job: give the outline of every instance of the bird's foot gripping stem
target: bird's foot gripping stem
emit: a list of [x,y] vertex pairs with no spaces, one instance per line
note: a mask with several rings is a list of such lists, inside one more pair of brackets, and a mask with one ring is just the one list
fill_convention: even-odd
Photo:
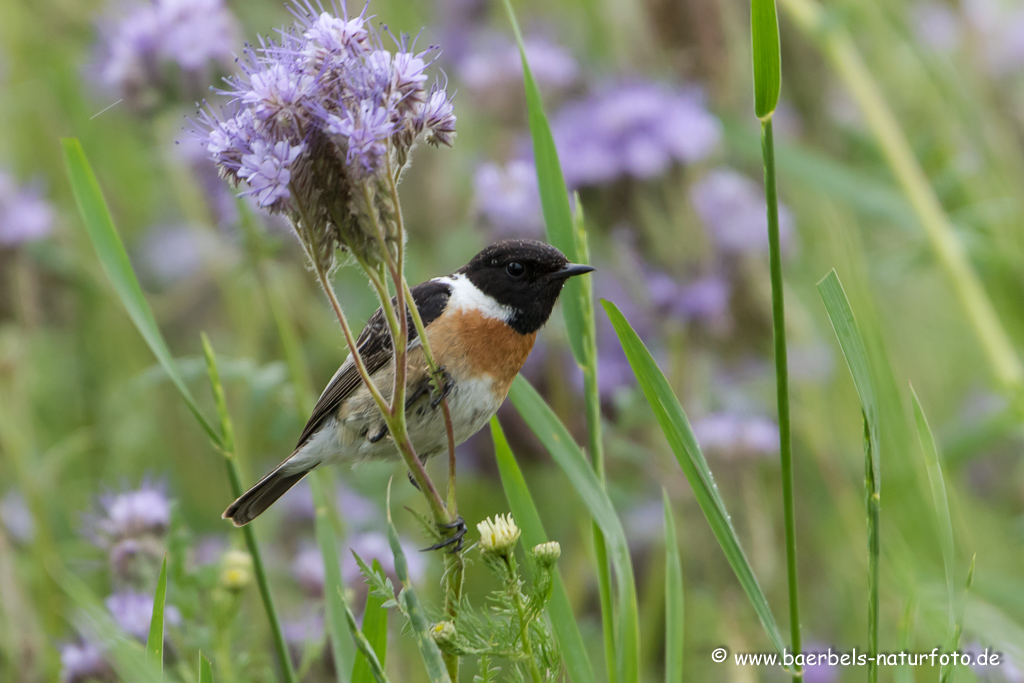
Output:
[[442,534],[447,531],[454,531],[453,535],[421,551],[425,552],[442,549],[453,546],[449,552],[454,553],[461,551],[463,547],[463,540],[468,530],[465,521],[460,515],[455,520],[448,524],[437,524],[438,528],[442,531]]

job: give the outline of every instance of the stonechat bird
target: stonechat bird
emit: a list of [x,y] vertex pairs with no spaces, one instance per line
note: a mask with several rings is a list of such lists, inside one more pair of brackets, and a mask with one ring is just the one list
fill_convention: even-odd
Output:
[[[412,288],[413,300],[420,314],[436,362],[443,370],[445,383],[441,394],[434,387],[417,332],[410,318],[407,360],[407,426],[418,456],[424,460],[447,450],[447,436],[440,402],[447,396],[456,444],[463,443],[489,421],[506,397],[513,380],[532,349],[538,330],[547,322],[566,279],[595,270],[591,266],[571,263],[557,248],[532,240],[505,240],[485,248],[464,267],[447,276],[435,278]],[[292,454],[227,508],[222,516],[240,527],[252,521],[312,470],[324,464],[399,457],[380,412],[350,358],[341,365],[318,400]],[[356,343],[367,370],[384,397],[390,401],[394,379],[393,343],[381,308],[370,317]]]

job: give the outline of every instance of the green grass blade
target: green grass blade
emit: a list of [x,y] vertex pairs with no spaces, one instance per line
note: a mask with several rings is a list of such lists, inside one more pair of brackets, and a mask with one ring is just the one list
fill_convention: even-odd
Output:
[[407,561],[391,516],[391,495],[389,482],[387,497],[388,540],[394,557],[395,571],[403,587],[399,597],[409,619],[409,627],[418,647],[426,672],[431,683],[452,683],[440,651],[430,634],[430,626],[419,598],[409,579]]
[[[549,540],[522,473],[509,446],[497,417],[491,417],[491,429],[500,476],[512,514],[522,532],[524,547],[533,547]],[[596,680],[584,642],[570,604],[560,572],[556,570],[554,578],[554,590],[547,607],[547,613],[560,648],[569,678],[573,683],[590,683]]]
[[64,138],[62,142],[66,169],[80,215],[106,274],[136,327],[179,392],[186,405],[202,428],[215,444],[223,446],[220,437],[212,425],[203,415],[180,373],[158,328],[154,317],[131,266],[127,253],[120,239],[98,182],[79,141],[75,138]]
[[[356,665],[362,662],[366,664],[365,680],[369,682],[384,683],[390,683],[384,671],[383,664],[379,658],[373,644],[369,640],[357,622],[355,616],[344,597],[340,592],[344,589],[339,588],[339,599],[344,607],[348,627],[359,651],[362,656],[355,659]],[[355,665],[352,672],[355,676]]]
[[146,645],[147,658],[162,672],[163,666],[164,632],[164,621],[167,581],[167,558],[165,554],[162,563],[155,594],[150,627]]
[[[254,573],[272,635],[276,653],[286,683],[297,683],[297,679],[271,592],[270,585],[253,525],[249,524],[241,528],[253,565]],[[232,421],[227,407],[225,394],[221,380],[215,355],[212,346],[204,332],[201,336],[208,377],[220,420],[222,436],[220,442],[232,494],[236,499],[244,492],[236,460]]]
[[619,625],[617,643],[618,680],[624,683],[632,683],[640,679],[638,605],[633,571],[624,530],[611,502],[587,460],[564,425],[536,391],[522,376],[517,376],[509,395],[513,403],[533,432],[541,441],[565,474],[604,535],[615,574],[619,609]]
[[[529,125],[533,145],[535,162],[542,207],[549,241],[560,250],[573,262],[578,262],[579,255],[573,231],[572,215],[567,191],[550,125],[545,113],[539,90],[528,64],[522,37],[510,0],[505,0],[505,5],[520,52],[523,70]],[[575,278],[566,283],[561,297],[570,345],[574,356],[582,366],[586,361],[582,332],[585,328],[581,278]]]
[[955,630],[955,578],[954,539],[948,501],[941,467],[939,462],[937,446],[934,437],[915,390],[910,386],[916,424],[929,480],[939,534],[939,541],[944,567],[949,603],[949,635]]
[[119,680],[130,681],[134,683],[160,683],[162,679],[162,672],[149,658],[140,643],[126,636],[113,619],[107,609],[84,581],[54,558],[53,562],[48,568],[55,582],[68,597],[79,611],[84,622],[82,630],[96,636],[102,644],[109,661],[119,676]]
[[[960,644],[966,613],[966,609],[971,590],[973,586],[976,563],[976,553],[972,558],[969,568],[965,585],[964,596],[959,614],[956,619],[953,631],[949,638],[945,649],[948,652],[958,651]],[[952,665],[941,666],[940,673],[940,683],[949,683],[952,679],[954,669]]]
[[867,516],[867,528],[869,556],[869,574],[868,633],[869,643],[868,666],[868,678],[871,683],[877,681],[878,670],[875,656],[878,652],[880,526],[880,470],[878,410],[876,395],[869,368],[866,347],[847,297],[835,271],[831,270],[817,285],[852,376],[861,404],[864,426],[865,464],[865,493]]
[[666,601],[666,642],[665,683],[681,683],[683,679],[684,615],[684,594],[683,577],[676,530],[669,498],[667,490],[663,489],[663,500],[665,525],[666,579],[665,593]]
[[343,598],[344,583],[341,574],[339,552],[333,519],[332,503],[319,471],[308,477],[316,510],[315,517],[314,533],[324,566],[324,587],[329,640],[335,661],[336,680],[340,683],[348,683],[350,674],[356,662],[360,660],[355,651],[356,647],[350,635],[350,629],[346,614],[348,608]]
[[639,384],[671,448],[677,459],[714,534],[773,645],[781,655],[785,646],[779,629],[763,592],[743,551],[713,477],[686,416],[667,380],[642,342],[615,304],[607,301],[602,301]]
[[780,45],[775,0],[751,0],[751,27],[756,116],[763,121],[772,116],[778,102],[781,83],[781,68]]
[[213,674],[210,660],[200,651],[199,656],[199,668],[198,683],[213,683]]
[[[383,607],[384,599],[370,591],[367,596],[363,616],[362,631],[373,652],[382,672],[385,663],[387,646],[387,635],[388,611]],[[352,683],[372,683],[377,680],[371,670],[372,662],[365,654],[356,658],[351,677]],[[383,571],[379,561],[374,560],[373,569],[377,572]]]

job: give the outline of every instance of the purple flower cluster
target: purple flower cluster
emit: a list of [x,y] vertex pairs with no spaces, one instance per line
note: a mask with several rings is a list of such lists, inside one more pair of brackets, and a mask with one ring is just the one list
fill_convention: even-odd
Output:
[[[717,248],[725,254],[760,252],[768,248],[766,203],[759,185],[736,171],[726,168],[720,168],[712,171],[690,188],[691,202]],[[780,204],[779,209],[780,244],[783,250],[787,249],[792,241],[793,223],[792,216],[786,207]]]
[[[99,511],[87,518],[87,535],[102,549],[108,552],[116,589],[105,601],[107,609],[120,629],[129,636],[144,642],[148,636],[153,606],[152,590],[160,560],[165,555],[165,537],[170,526],[171,508],[164,486],[145,480],[138,488],[105,494],[99,497]],[[61,645],[61,681],[68,683],[96,680],[114,680],[104,647],[90,637],[83,637],[78,641]],[[168,604],[165,610],[165,623],[173,625],[181,624],[181,615],[177,608]]]
[[678,89],[659,83],[636,81],[608,87],[585,99],[565,106],[553,119],[552,127],[567,185],[573,188],[606,184],[625,178],[644,180],[663,175],[673,164],[691,164],[708,158],[718,145],[721,133],[719,121],[707,110],[701,93],[695,89]]
[[101,84],[113,91],[134,109],[145,111],[157,105],[163,99],[193,100],[203,92],[216,74],[228,70],[233,59],[233,48],[237,44],[239,32],[237,20],[222,0],[154,0],[131,6],[116,19],[101,27],[102,40],[98,71]]
[[15,247],[21,244],[46,237],[52,229],[54,218],[54,211],[50,204],[43,198],[41,188],[37,185],[22,186],[10,175],[0,169],[0,249]]
[[455,117],[451,100],[439,84],[427,87],[428,52],[415,52],[405,37],[396,42],[396,51],[388,50],[366,17],[316,11],[309,3],[297,3],[291,8],[296,22],[276,40],[263,40],[258,48],[247,48],[240,73],[228,79],[224,94],[232,99],[226,112],[205,111],[200,116],[207,148],[223,175],[236,185],[244,183],[261,208],[284,213],[311,235],[327,238],[326,252],[338,243],[355,250],[374,237],[367,234],[366,215],[377,210],[383,188],[405,168],[413,143],[422,136],[429,143],[451,145],[455,134]]

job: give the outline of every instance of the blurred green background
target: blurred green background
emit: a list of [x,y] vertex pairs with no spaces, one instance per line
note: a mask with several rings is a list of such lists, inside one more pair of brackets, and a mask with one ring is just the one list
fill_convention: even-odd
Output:
[[[238,202],[194,141],[196,103],[234,67],[230,55],[291,20],[279,2],[163,1],[182,35],[156,31],[181,42],[163,53],[124,27],[137,3],[6,0],[0,14],[0,680],[72,680],[88,642],[88,624],[53,579],[58,560],[104,597],[126,589],[103,525],[140,501],[134,490],[171,502],[169,526],[147,539],[172,549],[174,568],[168,600],[178,611],[167,655],[193,660],[196,647],[214,653],[219,680],[273,681],[272,653],[253,585],[224,593],[224,552],[243,543],[219,516],[231,499],[222,464],[166,380],[105,279],[69,193],[58,138],[81,138],[159,323],[194,390],[212,415],[198,335],[205,330],[220,358],[246,484],[287,455],[301,426],[296,391],[320,391],[344,357],[344,340],[286,225],[264,215],[256,232],[241,228]],[[784,87],[776,122],[791,370],[797,525],[805,650],[865,648],[867,579],[861,418],[857,398],[814,285],[832,267],[841,276],[868,342],[882,403],[881,651],[929,650],[945,641],[946,595],[932,500],[909,405],[912,381],[938,438],[954,526],[959,587],[975,554],[978,564],[965,614],[964,647],[1004,651],[1008,663],[997,670],[958,668],[959,680],[1024,681],[1024,486],[1019,411],[993,378],[983,351],[857,100],[821,48],[837,35],[850,36],[940,200],[1014,343],[1024,338],[1024,7],[999,0],[892,2],[832,0],[823,32],[803,31],[792,19],[797,2],[780,4]],[[696,430],[761,584],[785,626],[786,585],[758,124],[753,115],[748,5],[738,0],[560,0],[515,3],[569,183],[586,209],[597,293],[621,307],[668,374]],[[369,10],[382,23],[443,49],[431,69],[454,92],[459,134],[452,150],[421,146],[400,190],[410,234],[408,274],[411,283],[454,270],[498,237],[542,237],[517,54],[501,4],[474,0],[375,0]],[[782,680],[781,672],[712,664],[710,650],[766,651],[771,648],[694,500],[599,310],[599,341],[610,494],[627,526],[639,584],[645,676],[658,681],[663,659],[664,559],[660,493],[669,490],[679,528],[686,596],[685,664],[688,680]],[[290,639],[309,681],[330,679],[308,490],[297,490],[256,523]],[[508,406],[499,413],[552,538],[563,544],[560,566],[595,663],[603,662],[589,518],[537,441]],[[348,545],[385,560],[383,500],[387,479],[394,476],[396,521],[413,549],[426,544],[401,504],[421,504],[398,464],[333,468]],[[554,315],[524,372],[584,441],[582,378],[568,351],[561,316]],[[470,524],[507,509],[486,433],[460,447],[459,511]],[[290,381],[263,287],[280,300],[299,335],[313,387],[296,387]],[[360,325],[375,307],[371,291],[352,270],[341,269],[334,282],[351,320]],[[421,680],[414,647],[395,629],[387,665],[395,681]],[[413,552],[425,595],[437,598],[441,562]],[[805,673],[808,681],[861,680],[864,669],[816,668]],[[882,680],[937,680],[937,668],[882,672]],[[469,592],[480,596],[491,585],[471,566]],[[362,583],[346,558],[346,581],[357,596]],[[131,579],[151,595],[156,575]]]

